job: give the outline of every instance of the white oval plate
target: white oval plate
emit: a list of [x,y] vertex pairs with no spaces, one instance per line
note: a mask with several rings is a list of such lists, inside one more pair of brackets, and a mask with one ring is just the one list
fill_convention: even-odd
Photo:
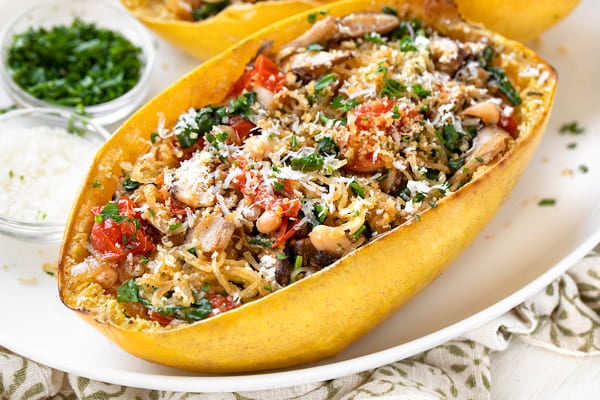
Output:
[[[251,374],[221,376],[190,373],[146,362],[127,354],[61,304],[57,293],[56,280],[43,272],[42,263],[55,262],[58,246],[32,245],[0,236],[0,302],[3,306],[0,345],[34,360],[58,369],[105,382],[162,390],[205,392],[255,390],[289,386],[339,377],[380,366],[415,354],[454,338],[495,318],[537,292],[565,271],[600,241],[600,158],[597,153],[600,147],[600,32],[596,17],[600,12],[600,3],[584,0],[574,13],[532,45],[559,71],[559,87],[553,114],[540,149],[515,190],[491,223],[446,273],[387,321],[336,357],[298,368]],[[184,72],[196,65],[195,61],[178,53],[156,38],[158,48],[157,67],[152,94],[157,93]],[[561,124],[576,121],[586,130],[580,135],[559,134]],[[3,11],[0,21],[25,4],[0,0]],[[556,199],[555,206],[542,207],[537,204],[542,197]],[[0,106],[9,103],[0,97]],[[35,277],[36,283],[25,283]]]

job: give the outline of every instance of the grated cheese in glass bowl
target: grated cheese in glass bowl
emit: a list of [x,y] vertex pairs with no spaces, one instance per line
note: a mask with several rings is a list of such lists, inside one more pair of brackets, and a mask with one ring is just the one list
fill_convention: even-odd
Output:
[[110,135],[105,129],[94,124],[82,117],[54,109],[32,108],[12,111],[0,116],[0,233],[21,239],[40,242],[56,242],[60,241],[72,203],[82,183],[97,150]]

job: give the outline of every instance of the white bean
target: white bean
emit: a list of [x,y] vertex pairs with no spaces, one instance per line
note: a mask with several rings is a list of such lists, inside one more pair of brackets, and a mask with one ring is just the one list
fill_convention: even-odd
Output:
[[332,227],[331,226],[323,225],[316,226],[309,234],[309,238],[312,244],[317,250],[324,251],[330,254],[340,257],[347,253],[357,246],[359,243],[350,239],[349,235],[357,231],[364,224],[364,216],[361,215],[341,225]]
[[271,233],[278,229],[281,225],[282,221],[282,217],[273,211],[267,210],[259,217],[256,223],[256,226],[259,232],[267,234],[267,233]]
[[500,112],[497,105],[488,101],[477,103],[463,110],[462,113],[463,114],[480,118],[485,124],[497,124],[500,118]]

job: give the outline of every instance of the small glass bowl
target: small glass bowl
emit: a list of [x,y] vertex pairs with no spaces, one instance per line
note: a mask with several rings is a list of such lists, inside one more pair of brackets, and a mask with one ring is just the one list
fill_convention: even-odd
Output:
[[[90,152],[92,158],[95,153],[110,136],[110,133],[100,126],[87,119],[72,113],[52,108],[31,108],[11,111],[0,116],[0,151],[11,151],[4,148],[2,135],[14,135],[19,138],[19,133],[27,129],[34,129],[41,126],[66,130],[75,130],[76,133],[65,133],[69,135],[75,135],[92,145]],[[46,220],[42,218],[18,219],[10,215],[4,215],[0,210],[0,233],[19,239],[35,242],[44,242],[51,243],[61,241],[68,215]],[[13,170],[6,171],[14,166],[2,165],[0,169],[4,179],[21,179],[23,185],[33,185],[35,180],[25,176],[18,177],[19,171],[13,175]],[[59,198],[64,210],[69,210],[75,198]],[[72,178],[73,192],[79,189],[82,183]],[[86,166],[74,166],[80,176],[87,171]],[[58,200],[40,196],[44,198],[47,203]],[[29,187],[24,186],[25,191],[24,195],[29,194]],[[15,203],[19,202],[19,196],[11,200]],[[50,144],[46,142],[44,148],[52,148]],[[50,157],[50,154],[43,154],[43,157]],[[88,162],[91,166],[92,159]],[[67,169],[70,166],[62,166]],[[62,188],[56,188],[57,192]],[[27,203],[25,200],[20,203]],[[27,144],[32,145],[31,141]]]
[[120,97],[107,102],[85,107],[85,111],[95,123],[106,125],[117,123],[129,116],[145,99],[148,93],[155,55],[154,46],[147,30],[124,9],[102,0],[80,0],[69,2],[62,0],[52,0],[39,3],[19,14],[7,24],[0,36],[0,49],[2,61],[0,68],[0,75],[12,99],[19,105],[26,108],[31,107],[50,107],[73,112],[73,107],[66,107],[46,102],[29,94],[14,81],[8,72],[7,63],[8,52],[13,43],[14,35],[25,32],[29,28],[49,28],[59,25],[70,25],[76,17],[85,22],[94,23],[97,27],[108,29],[120,33],[135,45],[141,48],[142,69],[139,80],[136,85]]

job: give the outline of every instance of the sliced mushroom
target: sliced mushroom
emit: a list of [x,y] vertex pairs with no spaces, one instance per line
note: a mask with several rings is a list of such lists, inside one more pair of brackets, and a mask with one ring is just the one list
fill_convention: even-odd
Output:
[[381,180],[380,185],[381,190],[388,194],[394,194],[399,191],[402,185],[403,181],[403,176],[401,172],[394,168],[388,170],[387,176]]
[[281,61],[292,54],[298,49],[303,49],[314,43],[320,43],[322,44],[331,39],[336,40],[341,40],[361,37],[370,32],[382,34],[386,34],[399,26],[399,19],[395,16],[382,13],[366,13],[351,14],[341,18],[337,18],[332,16],[328,16],[317,22],[302,35],[285,45],[280,51],[277,58]]
[[476,117],[482,120],[483,124],[493,125],[497,124],[500,119],[500,112],[499,108],[495,103],[488,101],[483,101],[470,106],[463,110],[462,114]]
[[235,230],[235,225],[221,216],[215,216],[211,214],[206,214],[188,234],[186,241],[191,241],[195,239],[199,242],[202,252],[210,254],[215,251],[222,251],[227,247]]
[[444,72],[451,76],[455,74],[457,70],[461,67],[464,57],[461,50],[456,41],[443,37],[436,37],[431,40],[430,47],[431,56],[436,67],[439,71]]
[[337,32],[333,39],[346,39],[362,37],[367,33],[374,32],[374,33],[385,34],[390,32],[399,26],[399,19],[393,15],[382,13],[366,13],[357,13],[348,15],[340,19],[337,25]]
[[297,53],[291,56],[284,67],[286,71],[290,71],[300,78],[304,82],[308,82],[321,76],[333,66],[339,64],[352,58],[352,53],[349,51],[334,50],[330,51],[306,52]]
[[330,265],[335,262],[338,258],[338,257],[332,255],[324,251],[317,251],[310,260],[310,264],[313,265],[323,268]]
[[332,16],[328,16],[313,24],[310,29],[309,29],[300,36],[287,44],[284,47],[288,53],[299,48],[304,48],[313,43],[323,43],[333,37],[338,31],[337,22],[338,24],[338,18]]
[[281,286],[285,286],[289,284],[292,268],[291,262],[287,258],[282,260],[277,260],[275,267],[275,279]]
[[499,155],[506,151],[511,140],[510,134],[503,129],[495,126],[486,126],[480,130],[474,141],[473,146],[469,154],[466,158],[462,168],[457,171],[449,180],[451,184],[462,183],[478,168],[483,165],[487,165]]

